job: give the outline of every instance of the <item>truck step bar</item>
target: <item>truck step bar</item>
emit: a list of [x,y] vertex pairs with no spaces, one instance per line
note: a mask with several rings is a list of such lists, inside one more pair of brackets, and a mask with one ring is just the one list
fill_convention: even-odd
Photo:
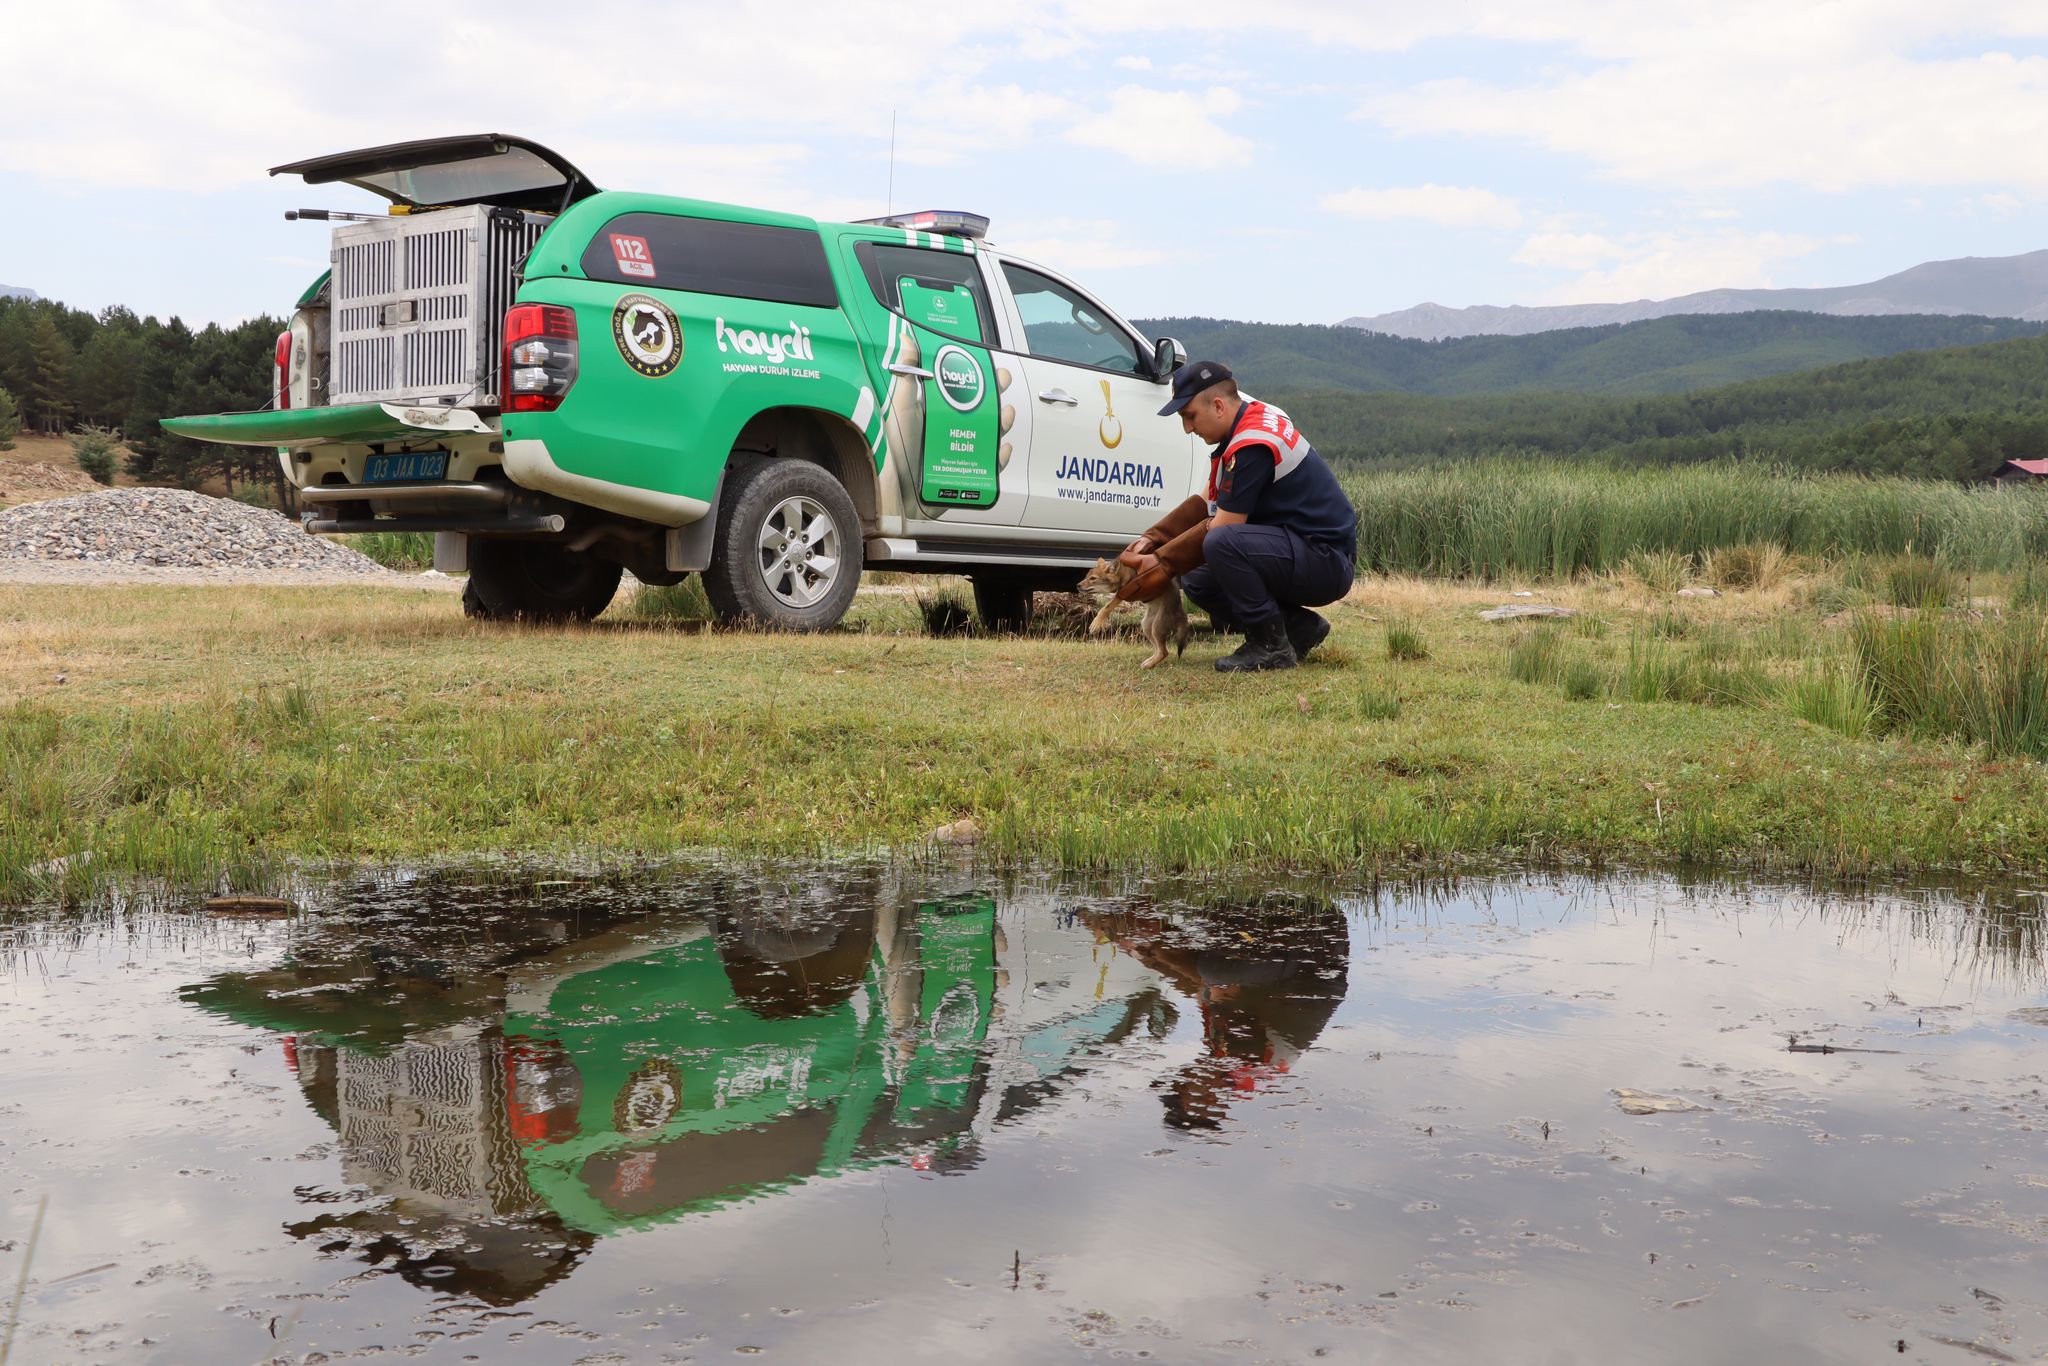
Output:
[[480,536],[507,536],[562,533],[566,526],[566,518],[559,514],[467,519],[434,518],[410,520],[402,518],[322,518],[308,511],[302,514],[302,524],[309,533],[324,535],[378,532],[448,532]]
[[362,485],[325,485],[300,489],[300,503],[311,506],[356,502],[433,502],[481,508],[503,507],[510,501],[511,491],[504,486],[471,482],[439,482],[426,484]]
[[1094,548],[1069,545],[1015,545],[984,541],[946,541],[926,539],[876,538],[867,541],[867,558],[870,565],[907,564],[950,564],[987,565],[993,562],[1028,567],[1040,567],[1084,571],[1092,568],[1098,556],[1115,554],[1123,548],[1123,541]]

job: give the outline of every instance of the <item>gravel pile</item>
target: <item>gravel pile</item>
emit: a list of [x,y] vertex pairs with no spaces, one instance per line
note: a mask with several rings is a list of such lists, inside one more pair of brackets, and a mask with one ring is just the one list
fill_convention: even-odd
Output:
[[0,559],[77,562],[173,569],[214,569],[380,575],[390,572],[372,559],[339,543],[307,534],[296,523],[275,512],[184,490],[133,488],[107,490],[0,509]]

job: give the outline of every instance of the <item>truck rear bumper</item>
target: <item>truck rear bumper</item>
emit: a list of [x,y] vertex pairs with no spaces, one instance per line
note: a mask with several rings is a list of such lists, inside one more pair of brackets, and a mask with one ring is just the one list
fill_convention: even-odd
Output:
[[502,466],[508,478],[523,487],[662,526],[677,527],[700,521],[711,511],[711,504],[705,500],[607,481],[561,469],[543,440],[527,438],[506,440]]

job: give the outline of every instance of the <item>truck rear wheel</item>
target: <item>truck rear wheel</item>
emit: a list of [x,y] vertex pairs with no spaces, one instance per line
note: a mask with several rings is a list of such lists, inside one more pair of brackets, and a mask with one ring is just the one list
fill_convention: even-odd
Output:
[[747,622],[774,630],[819,631],[836,625],[851,605],[861,573],[863,553],[861,528],[852,499],[828,470],[803,460],[784,457],[758,461],[731,469],[720,500],[712,562],[702,575],[707,597],[722,622]]
[[1029,580],[1004,571],[986,571],[970,575],[977,617],[984,629],[993,632],[1021,633],[1029,627],[1033,611],[1033,586]]
[[545,623],[592,620],[602,612],[616,594],[622,574],[620,565],[549,543],[495,540],[479,537],[472,540],[469,552],[469,576],[463,599],[464,613],[475,618]]

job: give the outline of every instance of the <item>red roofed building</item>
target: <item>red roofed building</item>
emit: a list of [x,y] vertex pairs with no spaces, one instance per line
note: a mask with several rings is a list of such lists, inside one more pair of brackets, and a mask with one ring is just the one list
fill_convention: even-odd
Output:
[[2007,461],[1995,477],[2000,483],[2018,483],[2029,484],[2048,478],[2048,458],[2028,460],[2016,459]]

